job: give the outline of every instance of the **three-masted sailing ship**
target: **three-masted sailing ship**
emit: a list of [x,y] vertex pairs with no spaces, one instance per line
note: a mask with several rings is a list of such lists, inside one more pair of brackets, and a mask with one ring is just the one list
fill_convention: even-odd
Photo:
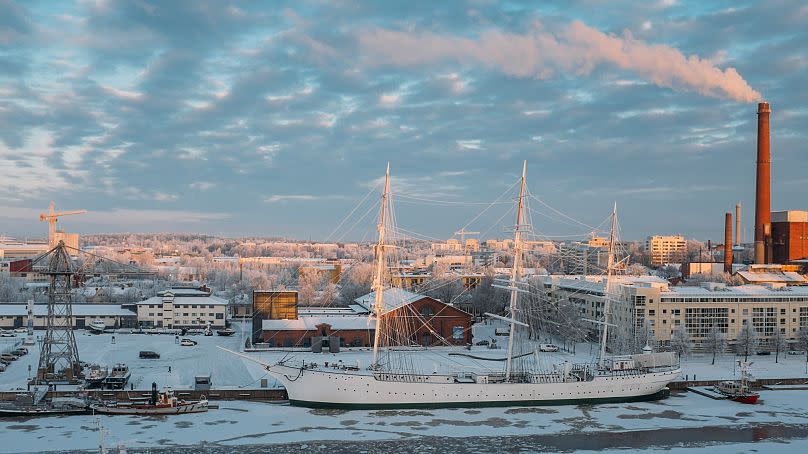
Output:
[[668,392],[666,385],[679,375],[678,359],[671,353],[651,353],[613,357],[606,357],[607,330],[610,325],[608,286],[613,261],[614,231],[611,238],[609,271],[602,324],[601,357],[597,363],[574,364],[570,362],[544,367],[544,354],[528,337],[528,325],[519,319],[525,312],[519,305],[520,293],[528,292],[526,282],[522,280],[523,233],[526,229],[524,209],[526,163],[522,170],[514,239],[514,260],[509,279],[499,286],[510,291],[508,316],[493,315],[510,326],[504,370],[474,370],[440,373],[435,369],[427,374],[411,366],[418,361],[393,361],[391,355],[419,355],[419,351],[398,351],[391,345],[383,345],[385,329],[400,327],[385,314],[385,254],[390,246],[386,242],[386,225],[389,215],[390,180],[389,165],[386,172],[378,225],[378,240],[375,247],[374,306],[375,322],[372,363],[366,368],[310,363],[285,359],[273,364],[268,364],[241,353],[237,354],[259,363],[286,388],[290,403],[298,406],[344,408],[398,408],[547,405],[649,400],[662,397]]

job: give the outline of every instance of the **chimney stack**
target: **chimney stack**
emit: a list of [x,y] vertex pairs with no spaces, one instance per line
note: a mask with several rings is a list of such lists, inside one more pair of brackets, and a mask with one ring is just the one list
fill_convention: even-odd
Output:
[[735,243],[737,246],[741,246],[741,233],[740,228],[741,204],[737,202],[735,209]]
[[771,222],[770,189],[771,182],[770,171],[770,116],[771,110],[768,102],[759,102],[758,107],[757,165],[756,172],[755,230],[754,236],[755,264],[763,264],[771,262],[771,255],[768,250],[771,244],[770,237]]
[[732,249],[732,215],[730,211],[725,214],[725,224],[724,247],[724,273],[731,273],[732,271],[733,256]]

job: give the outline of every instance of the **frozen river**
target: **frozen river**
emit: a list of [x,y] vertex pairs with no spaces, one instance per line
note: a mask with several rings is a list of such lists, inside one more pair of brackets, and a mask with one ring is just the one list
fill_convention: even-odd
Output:
[[[316,410],[277,404],[245,402],[220,402],[220,408],[205,414],[147,418],[132,416],[103,416],[99,420],[108,431],[107,446],[125,443],[129,451],[222,453],[229,452],[298,452],[302,449],[318,452],[463,452],[521,452],[540,451],[565,452],[607,449],[699,451],[709,447],[711,452],[748,452],[765,449],[772,452],[803,452],[808,446],[808,392],[793,391],[764,391],[761,404],[752,406],[726,401],[717,401],[690,393],[675,394],[666,400],[656,402],[589,406],[531,407],[471,409],[358,411]],[[96,448],[99,439],[94,416],[82,416],[0,420],[1,453],[54,451],[89,450]]]
[[[237,401],[220,401],[220,408],[204,414],[154,418],[103,416],[100,420],[109,433],[107,446],[124,443],[131,452],[297,452],[301,449],[317,452],[530,452],[539,451],[562,452],[608,450],[697,452],[709,449],[712,453],[733,452],[808,452],[808,391],[779,390],[763,392],[760,405],[750,406],[683,393],[658,402],[590,406],[382,411],[313,410],[285,405]],[[214,387],[255,388],[266,375],[259,366],[216,347],[240,350],[243,337],[194,336],[200,345],[185,348],[175,343],[174,336],[117,334],[113,343],[111,334],[97,335],[76,332],[82,361],[110,365],[123,361],[131,367],[136,388],[147,389],[152,381],[180,388],[192,386],[194,375],[212,374]],[[0,453],[33,452],[65,452],[97,449],[99,439],[94,415],[32,419],[0,419]],[[776,364],[773,357],[754,357],[753,373],[759,377],[805,377],[805,356],[784,356]],[[734,356],[724,355],[712,366],[709,357],[694,357],[683,362],[684,373],[702,378],[731,378],[734,374]],[[461,367],[500,368],[502,363],[482,362],[456,356],[448,357],[448,350],[437,349],[419,353],[421,369],[440,367],[442,371]],[[34,345],[30,354],[14,362],[0,377],[0,390],[24,386],[29,366],[36,371],[39,349]],[[299,359],[367,364],[369,353],[366,349],[335,354],[291,353]],[[543,355],[548,364],[565,360],[584,361],[591,359],[589,347],[581,346],[576,357],[563,352]],[[503,351],[474,347],[474,356],[502,357]],[[289,352],[266,352],[253,354],[267,361],[277,360]],[[140,349],[160,352],[161,360],[138,359]]]

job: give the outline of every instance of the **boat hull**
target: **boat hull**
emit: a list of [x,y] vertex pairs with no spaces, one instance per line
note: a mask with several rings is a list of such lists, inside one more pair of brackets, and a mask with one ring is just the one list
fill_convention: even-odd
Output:
[[139,415],[169,415],[208,412],[208,402],[197,402],[188,404],[180,405],[173,407],[168,406],[163,407],[123,406],[119,406],[97,405],[92,407],[93,411],[100,414]]
[[446,408],[492,406],[565,405],[654,400],[666,397],[670,391],[665,386],[679,375],[679,370],[630,375],[598,376],[588,381],[579,381],[532,383],[458,383],[450,376],[431,375],[415,381],[384,380],[368,373],[312,370],[276,365],[267,368],[268,372],[282,382],[287,391],[290,404],[299,406],[356,409],[399,408]]
[[755,394],[750,394],[752,395],[738,396],[732,397],[731,399],[737,402],[747,404],[754,404],[758,401],[759,397],[759,395]]
[[67,415],[78,415],[89,414],[91,410],[84,408],[80,408],[76,409],[32,409],[28,410],[24,409],[0,409],[0,418],[7,417],[31,417],[44,416]]

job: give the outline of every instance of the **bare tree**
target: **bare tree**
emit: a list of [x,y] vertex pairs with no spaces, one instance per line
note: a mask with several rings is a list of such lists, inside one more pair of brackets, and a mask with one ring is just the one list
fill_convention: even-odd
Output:
[[806,353],[806,373],[808,373],[808,326],[802,326],[799,330],[797,335],[798,347]]
[[716,355],[722,352],[726,349],[727,344],[725,335],[715,323],[712,326],[705,339],[704,344],[708,352],[712,353],[712,360],[711,364],[715,365]]
[[673,331],[671,339],[671,346],[672,350],[678,353],[679,357],[685,357],[689,355],[692,349],[692,342],[689,334],[684,325],[679,325]]
[[769,347],[775,351],[775,362],[778,363],[779,361],[779,353],[787,348],[787,338],[785,334],[779,329],[775,329],[773,334],[769,340]]
[[743,353],[745,357],[746,362],[750,353],[756,353],[758,345],[758,338],[757,333],[752,324],[747,321],[739,333],[736,340],[736,353],[739,354]]

